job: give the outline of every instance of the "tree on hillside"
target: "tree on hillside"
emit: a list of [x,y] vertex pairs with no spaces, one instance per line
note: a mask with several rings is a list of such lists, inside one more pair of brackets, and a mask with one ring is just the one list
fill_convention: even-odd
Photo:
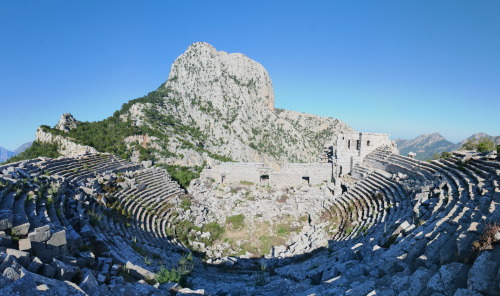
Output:
[[467,150],[475,150],[476,148],[476,143],[475,141],[470,139],[471,140],[469,140],[465,143],[462,145],[462,149]]
[[462,145],[462,149],[467,150],[471,150],[481,152],[485,152],[492,151],[495,149],[495,145],[493,141],[488,138],[482,138],[477,141],[472,139],[467,141],[467,142]]
[[481,139],[480,139],[477,145],[477,150],[478,152],[482,152],[493,151],[495,147],[495,146],[494,142],[487,138],[483,138]]
[[55,158],[61,155],[58,151],[57,144],[37,141],[34,141],[32,145],[27,149],[23,152],[19,154],[8,159],[5,163],[10,163],[19,161],[27,159],[31,159],[39,157],[46,157]]

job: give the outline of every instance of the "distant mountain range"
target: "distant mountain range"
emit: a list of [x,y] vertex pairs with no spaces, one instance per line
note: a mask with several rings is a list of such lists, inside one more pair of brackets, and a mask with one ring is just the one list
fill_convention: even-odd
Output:
[[463,144],[470,140],[477,140],[483,138],[488,138],[493,141],[496,145],[500,145],[500,136],[491,136],[485,133],[477,133],[463,140],[458,143],[454,143],[445,139],[441,134],[437,133],[427,134],[422,135],[410,140],[396,138],[395,140],[401,155],[406,155],[410,152],[416,153],[415,159],[423,160],[432,159],[434,154],[443,152],[456,150],[461,148]]
[[28,142],[15,149],[14,151],[10,151],[0,146],[0,163],[5,161],[9,158],[23,152],[28,148],[31,146],[32,142]]

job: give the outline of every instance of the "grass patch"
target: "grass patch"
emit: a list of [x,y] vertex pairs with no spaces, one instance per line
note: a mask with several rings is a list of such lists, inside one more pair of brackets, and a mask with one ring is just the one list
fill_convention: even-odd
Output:
[[210,234],[210,238],[212,242],[221,238],[225,231],[225,229],[216,222],[210,222],[202,227],[203,232],[209,232]]
[[180,208],[184,210],[185,211],[189,210],[191,206],[191,200],[187,197],[182,197],[181,204],[180,203]]
[[282,245],[286,242],[283,238],[276,236],[272,236],[264,235],[259,238],[260,242],[260,249],[263,255],[264,254],[270,254],[271,250],[271,247],[276,246]]
[[226,223],[230,224],[233,229],[240,229],[244,228],[245,224],[245,216],[242,214],[237,214],[239,215],[234,215],[226,218]]
[[256,185],[255,184],[254,182],[247,181],[245,180],[241,180],[240,183],[242,185],[250,185],[248,186],[252,185]]
[[281,224],[277,226],[276,231],[277,235],[282,236],[289,235],[292,230],[292,229],[289,225],[285,224]]
[[98,213],[94,211],[90,210],[88,214],[90,219],[90,224],[94,227],[99,223],[100,223],[104,215],[103,213]]

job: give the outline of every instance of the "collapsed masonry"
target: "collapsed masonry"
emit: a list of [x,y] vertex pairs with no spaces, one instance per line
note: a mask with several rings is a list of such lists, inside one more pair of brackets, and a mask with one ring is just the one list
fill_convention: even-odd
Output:
[[397,150],[395,143],[389,139],[388,134],[370,133],[355,133],[343,133],[338,136],[335,147],[327,147],[324,152],[319,158],[321,162],[311,163],[293,163],[285,164],[280,170],[275,171],[263,163],[237,163],[227,162],[204,169],[201,175],[202,178],[211,179],[220,184],[233,185],[247,184],[248,185],[269,186],[276,188],[298,187],[318,185],[333,182],[336,177],[341,177],[351,173],[352,169],[357,165],[363,162],[364,158],[371,152],[380,147],[386,146],[396,154]]

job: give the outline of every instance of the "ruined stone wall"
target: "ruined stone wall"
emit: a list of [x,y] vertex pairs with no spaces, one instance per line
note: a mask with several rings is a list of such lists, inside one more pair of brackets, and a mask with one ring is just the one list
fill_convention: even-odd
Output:
[[352,168],[363,161],[366,156],[377,148],[383,146],[388,146],[392,148],[393,152],[397,153],[397,149],[394,143],[389,139],[389,135],[377,133],[341,133],[337,139],[335,150],[335,159],[336,169],[335,176],[341,176],[351,173]]
[[279,188],[288,187],[297,187],[311,185],[316,185],[331,182],[332,180],[332,163],[291,163],[285,165],[280,171],[272,172],[269,180],[270,186]]
[[210,178],[214,179],[216,183],[231,185],[236,185],[241,184],[245,182],[251,182],[256,185],[260,185],[261,176],[265,175],[269,175],[271,169],[267,167],[262,163],[220,163],[222,164],[213,167],[204,169],[201,174],[201,177],[206,179]]
[[232,185],[238,185],[247,182],[251,182],[257,185],[268,185],[279,188],[288,187],[297,187],[321,184],[332,181],[332,163],[293,163],[287,164],[279,171],[272,171],[262,163],[223,163],[219,165],[202,170],[201,177],[206,179],[210,178],[221,184]]

